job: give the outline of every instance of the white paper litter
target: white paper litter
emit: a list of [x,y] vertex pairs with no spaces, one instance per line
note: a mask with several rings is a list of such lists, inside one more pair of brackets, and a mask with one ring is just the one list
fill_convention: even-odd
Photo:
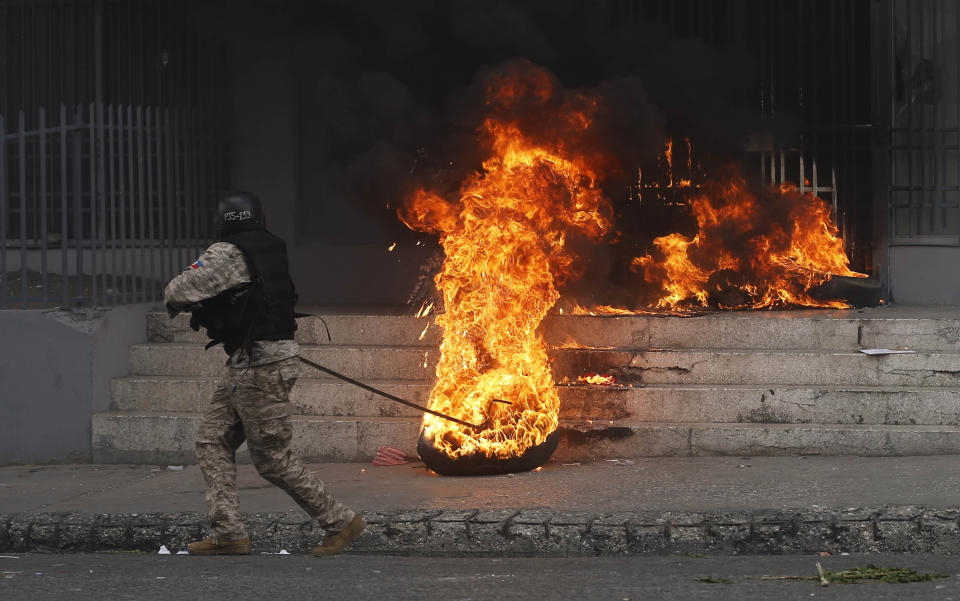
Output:
[[869,349],[860,349],[860,352],[869,355],[879,355],[902,354],[914,354],[917,352],[913,350],[899,349],[875,348]]
[[176,553],[178,555],[189,555],[189,552],[185,550],[181,550]]
[[183,471],[185,466],[181,465],[169,465],[168,464],[167,469],[171,471]]
[[261,552],[261,554],[265,554],[269,555],[273,554],[278,555],[290,555],[290,554],[287,550],[283,549],[282,549],[278,552]]
[[171,554],[170,550],[164,545],[161,545],[160,550],[159,548],[158,554],[163,554],[167,555]]

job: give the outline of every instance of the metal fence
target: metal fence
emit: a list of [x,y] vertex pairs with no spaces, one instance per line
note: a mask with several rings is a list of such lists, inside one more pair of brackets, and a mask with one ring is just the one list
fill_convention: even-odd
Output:
[[92,104],[69,109],[62,105],[52,115],[42,109],[33,117],[21,111],[11,119],[0,115],[0,309],[112,304],[153,301],[162,297],[162,285],[196,256],[212,235],[211,204],[225,185],[223,152],[215,135],[194,110],[185,109]]

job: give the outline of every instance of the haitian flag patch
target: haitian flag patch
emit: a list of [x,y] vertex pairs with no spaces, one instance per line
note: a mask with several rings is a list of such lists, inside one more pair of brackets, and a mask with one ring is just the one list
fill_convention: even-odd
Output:
[[204,266],[203,265],[202,261],[199,261],[199,260],[190,265],[191,269],[195,270],[200,268]]

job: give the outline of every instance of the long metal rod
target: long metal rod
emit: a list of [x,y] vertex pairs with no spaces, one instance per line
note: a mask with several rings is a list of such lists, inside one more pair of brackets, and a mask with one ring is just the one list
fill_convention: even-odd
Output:
[[347,376],[318,364],[299,355],[299,359],[305,364],[351,384],[388,399],[447,420],[475,429],[480,430],[485,429],[484,425],[473,424],[459,419],[433,410],[383,391],[353,379]]

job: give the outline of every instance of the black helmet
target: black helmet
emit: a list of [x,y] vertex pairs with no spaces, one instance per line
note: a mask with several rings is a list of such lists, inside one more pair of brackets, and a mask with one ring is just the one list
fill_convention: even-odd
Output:
[[243,191],[233,191],[226,194],[217,204],[215,226],[219,236],[239,231],[264,229],[265,221],[260,201],[254,194]]

